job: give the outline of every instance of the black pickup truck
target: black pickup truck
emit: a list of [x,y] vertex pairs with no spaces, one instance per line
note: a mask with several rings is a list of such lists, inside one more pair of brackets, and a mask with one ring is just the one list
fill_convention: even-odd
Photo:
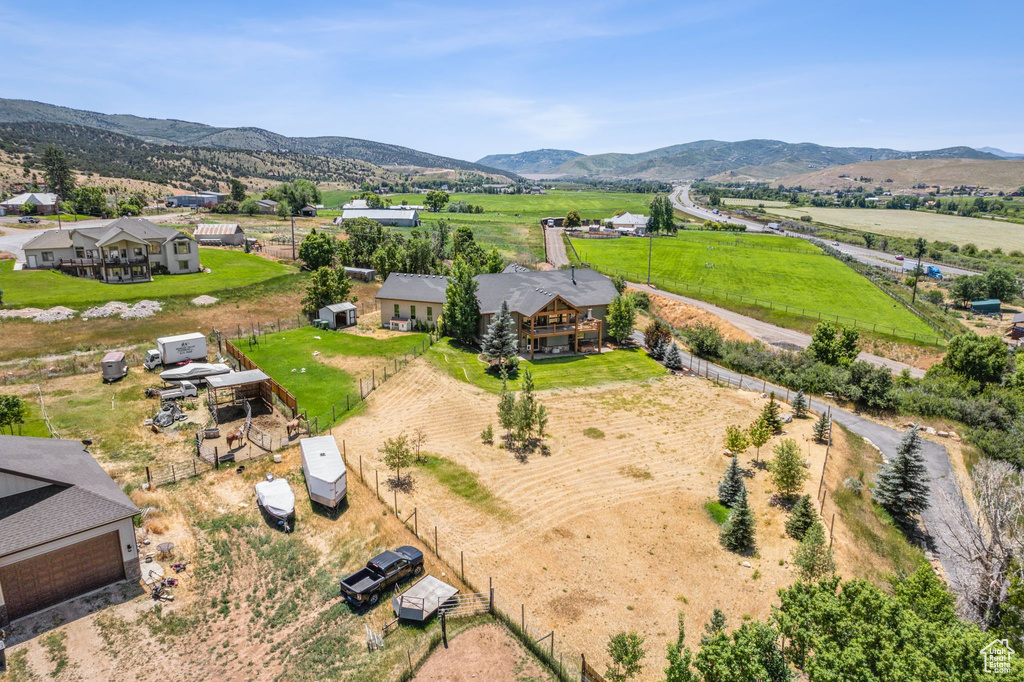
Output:
[[424,566],[422,551],[410,546],[403,546],[393,551],[386,551],[370,560],[365,567],[340,581],[340,592],[352,607],[372,606],[377,603],[382,592],[400,582],[421,574]]

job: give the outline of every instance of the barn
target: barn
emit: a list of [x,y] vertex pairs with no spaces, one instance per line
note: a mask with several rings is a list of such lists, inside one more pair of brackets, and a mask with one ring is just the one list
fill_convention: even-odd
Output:
[[238,246],[243,244],[245,237],[243,229],[237,224],[221,223],[215,224],[200,224],[195,227],[194,236],[199,243],[204,245],[211,244],[233,245]]
[[357,318],[357,310],[355,305],[350,302],[343,302],[339,303],[331,304],[320,309],[318,313],[318,318],[327,322],[328,328],[335,329],[347,327],[356,324]]
[[133,522],[139,510],[78,441],[14,436],[0,436],[0,626],[75,597],[119,581],[139,581],[141,574]]

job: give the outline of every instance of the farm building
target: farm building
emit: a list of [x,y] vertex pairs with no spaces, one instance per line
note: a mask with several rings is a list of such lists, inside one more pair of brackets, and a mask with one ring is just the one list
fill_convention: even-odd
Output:
[[316,206],[310,205],[306,205],[299,210],[299,214],[304,217],[316,217],[318,210]]
[[359,268],[346,266],[344,269],[346,275],[350,278],[370,282],[374,281],[376,277],[376,270],[369,268]]
[[262,199],[257,201],[259,208],[260,214],[275,214],[277,205],[278,202],[268,199]]
[[9,214],[20,214],[24,212],[26,206],[34,206],[33,213],[44,215],[50,215],[57,212],[58,196],[52,193],[34,192],[26,192],[0,202],[0,209]]
[[1000,314],[1001,310],[1001,301],[998,299],[986,299],[982,300],[974,301],[971,304],[971,310],[976,313],[983,314]]
[[24,248],[27,269],[58,269],[65,274],[94,279],[110,283],[147,282],[153,273],[181,274],[199,272],[201,268],[197,244],[192,236],[171,227],[156,224],[146,219],[124,217],[102,227],[58,229],[48,230],[26,242]]
[[604,220],[605,224],[615,230],[622,233],[634,234],[640,236],[645,234],[648,221],[648,217],[643,215],[633,214],[627,212],[620,215]]
[[[555,354],[601,348],[604,329],[603,322],[608,306],[617,294],[611,279],[590,269],[575,270],[535,271],[517,268],[498,273],[475,276],[480,317],[478,333],[481,338],[503,304],[507,302],[518,330],[519,348],[533,357],[536,352]],[[391,273],[377,294],[382,319],[389,328],[410,329],[422,324],[433,328],[444,302],[448,280],[444,276]]]
[[230,245],[242,245],[245,238],[243,229],[238,224],[222,223],[216,224],[201,224],[196,226],[193,235],[200,243],[204,245],[208,243]]
[[375,209],[348,209],[343,211],[342,215],[333,222],[339,225],[348,220],[352,220],[362,217],[375,221],[383,225],[394,226],[415,227],[420,225],[418,211],[404,207],[397,208]]
[[1016,313],[1011,320],[1011,325],[1007,331],[1007,335],[1014,339],[1018,339],[1024,337],[1024,313]]
[[228,405],[235,405],[244,400],[262,399],[267,405],[272,405],[273,395],[270,377],[261,370],[254,369],[206,377],[208,388],[208,403],[218,408]]
[[0,435],[0,625],[118,581],[139,581],[141,574],[133,522],[139,510],[78,441]]
[[178,195],[170,195],[165,198],[165,206],[171,208],[186,208],[211,207],[223,203],[230,198],[230,194],[210,191],[202,191],[194,194]]
[[349,302],[342,302],[329,305],[320,309],[318,313],[318,318],[327,322],[328,328],[335,329],[347,327],[356,324],[357,318],[357,313],[356,306]]

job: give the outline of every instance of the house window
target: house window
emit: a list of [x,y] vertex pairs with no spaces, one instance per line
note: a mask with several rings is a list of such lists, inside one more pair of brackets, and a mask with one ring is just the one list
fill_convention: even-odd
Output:
[[400,315],[400,307],[398,303],[394,304],[394,317],[399,319]]
[[133,252],[135,257],[140,258],[143,256],[143,251],[142,247],[134,247]]
[[179,270],[180,270],[184,271],[189,269],[189,262],[186,260],[179,260],[178,262]]
[[41,257],[43,262],[53,262],[53,252],[45,251],[41,253]]
[[429,322],[433,322],[433,317],[432,308],[431,306],[427,306],[427,321]]
[[183,240],[175,243],[174,250],[175,255],[190,254],[190,242]]
[[416,319],[416,306],[414,305],[410,305],[410,318],[412,319]]
[[75,256],[80,259],[85,258],[85,250],[81,247],[76,247],[75,250]]
[[159,243],[155,243],[151,242],[149,245],[149,254],[161,254],[161,247]]

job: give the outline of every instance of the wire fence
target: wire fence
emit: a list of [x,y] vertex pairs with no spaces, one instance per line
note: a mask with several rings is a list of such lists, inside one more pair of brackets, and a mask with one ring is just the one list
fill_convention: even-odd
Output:
[[[651,275],[650,284],[658,289],[684,295],[692,293],[705,300],[709,298],[715,299],[752,305],[821,321],[830,321],[873,333],[935,345],[942,345],[944,336],[915,332],[877,323],[873,323],[840,314],[828,313],[745,295],[660,277]],[[593,264],[583,261],[582,265],[611,276],[621,276],[629,282],[643,283],[647,281],[646,273],[631,271],[611,266]]]

